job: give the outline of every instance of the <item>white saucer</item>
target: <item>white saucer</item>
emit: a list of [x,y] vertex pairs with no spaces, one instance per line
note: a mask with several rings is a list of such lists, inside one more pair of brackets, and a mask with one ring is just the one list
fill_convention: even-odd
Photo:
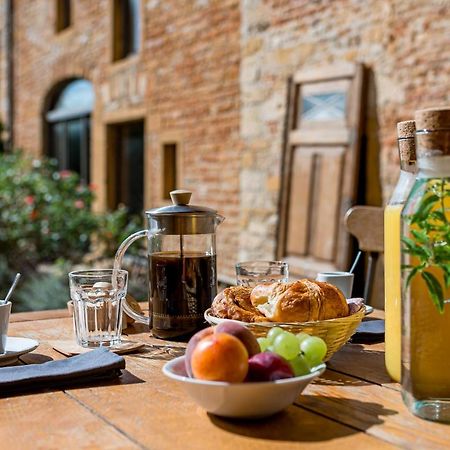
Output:
[[22,355],[30,352],[34,350],[39,346],[39,342],[33,339],[20,337],[7,337],[6,350],[5,354],[0,354],[0,367],[8,365],[13,363],[17,361],[18,357]]

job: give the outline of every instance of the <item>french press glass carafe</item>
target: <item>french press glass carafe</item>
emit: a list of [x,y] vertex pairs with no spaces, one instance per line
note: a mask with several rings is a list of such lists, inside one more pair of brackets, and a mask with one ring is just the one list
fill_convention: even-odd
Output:
[[152,329],[153,335],[160,338],[170,338],[188,336],[202,327],[204,322],[203,314],[209,307],[217,292],[216,255],[216,228],[225,219],[214,210],[204,207],[189,205],[192,192],[181,190],[170,192],[173,204],[171,205],[147,211],[148,229],[137,232],[126,239],[119,248],[116,254],[116,268],[120,268],[125,251],[134,241],[144,236],[148,238],[149,317],[136,313],[125,301],[124,310],[129,316],[140,322],[148,324]]

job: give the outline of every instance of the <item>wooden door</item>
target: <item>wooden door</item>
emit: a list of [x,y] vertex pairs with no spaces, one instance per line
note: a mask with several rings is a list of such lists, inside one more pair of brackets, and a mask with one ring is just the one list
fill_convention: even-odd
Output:
[[363,67],[359,64],[346,64],[338,66],[324,67],[296,73],[290,82],[283,162],[283,176],[280,203],[280,216],[277,257],[288,261],[292,275],[314,277],[318,271],[347,270],[351,255],[350,238],[344,227],[344,217],[346,212],[357,200],[363,105]]

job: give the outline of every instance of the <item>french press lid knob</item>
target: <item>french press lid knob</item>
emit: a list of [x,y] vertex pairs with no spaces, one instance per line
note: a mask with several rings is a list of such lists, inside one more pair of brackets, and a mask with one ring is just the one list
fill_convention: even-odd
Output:
[[223,221],[222,217],[218,215],[216,210],[210,208],[199,206],[189,204],[191,198],[192,192],[188,190],[175,190],[170,192],[172,204],[158,208],[152,209],[146,212],[149,222],[149,226],[150,230],[158,230],[159,234],[173,235],[196,234],[206,234],[215,233],[216,226]]
[[190,201],[192,194],[192,192],[187,190],[175,190],[170,192],[170,196],[172,201],[174,205],[188,205]]

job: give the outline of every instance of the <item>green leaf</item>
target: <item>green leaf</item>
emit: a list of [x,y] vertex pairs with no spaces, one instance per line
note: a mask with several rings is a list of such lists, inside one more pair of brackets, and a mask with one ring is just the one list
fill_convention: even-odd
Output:
[[435,193],[424,198],[419,205],[416,212],[413,214],[412,218],[411,223],[417,223],[421,222],[426,219],[437,202],[439,202],[439,197]]
[[444,277],[445,285],[447,289],[450,287],[450,264],[442,264],[441,267],[444,273]]
[[425,267],[422,265],[421,265],[413,268],[408,275],[406,282],[406,288],[408,287],[411,282],[412,278]]
[[432,273],[424,271],[420,274],[426,283],[432,300],[439,312],[439,313],[443,314],[444,310],[444,304],[443,291],[440,283]]
[[411,234],[415,237],[418,242],[424,244],[429,244],[431,240],[430,241],[430,237],[423,231],[413,230],[411,230]]
[[431,212],[430,217],[431,219],[438,220],[444,222],[446,222],[447,221],[445,215],[442,211],[438,210]]
[[416,244],[416,242],[411,239],[407,237],[402,237],[402,241],[405,245],[407,249],[404,249],[405,252],[418,257],[421,259],[428,259],[429,255],[428,251],[422,247]]

